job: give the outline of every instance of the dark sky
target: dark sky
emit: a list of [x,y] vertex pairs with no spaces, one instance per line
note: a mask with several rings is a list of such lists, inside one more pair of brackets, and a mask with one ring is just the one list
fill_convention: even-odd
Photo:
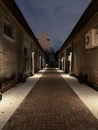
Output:
[[22,12],[26,20],[37,38],[39,34],[44,32],[45,33],[47,34],[49,39],[50,39],[51,43],[51,48],[52,46],[55,50],[55,51],[59,49],[62,45],[70,33],[85,10],[91,1],[92,0],[15,0]]

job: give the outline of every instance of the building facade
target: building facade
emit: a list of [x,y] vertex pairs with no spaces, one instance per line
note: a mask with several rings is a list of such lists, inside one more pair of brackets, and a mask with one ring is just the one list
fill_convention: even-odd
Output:
[[82,78],[84,81],[89,82],[93,84],[93,83],[97,85],[98,85],[98,1],[96,0],[92,0],[92,1],[80,19],[65,42],[61,48],[58,53],[58,64],[59,68],[60,68],[66,72],[71,74],[79,78]]
[[[11,80],[13,79],[13,84],[22,80],[23,80],[24,77],[27,77],[31,75],[34,75],[34,73],[38,72],[40,69],[44,67],[44,52],[37,40],[35,36],[28,25],[22,14],[19,9],[14,0],[9,0],[11,1],[5,0],[0,0],[0,86],[2,86],[2,84],[6,82],[7,83]],[[4,91],[11,87],[11,85],[2,87],[2,91]]]

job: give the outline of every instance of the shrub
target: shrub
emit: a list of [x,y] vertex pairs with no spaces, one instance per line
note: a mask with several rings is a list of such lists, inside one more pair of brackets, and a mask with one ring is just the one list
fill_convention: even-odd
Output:
[[26,80],[26,75],[25,75],[21,73],[22,74],[19,74],[18,82],[25,82]]
[[1,87],[3,83],[7,83],[13,79],[15,78],[15,74],[13,74],[9,77],[2,77],[0,80],[0,85]]
[[87,83],[88,79],[88,75],[89,74],[85,73],[80,72],[78,78],[79,82],[82,83]]

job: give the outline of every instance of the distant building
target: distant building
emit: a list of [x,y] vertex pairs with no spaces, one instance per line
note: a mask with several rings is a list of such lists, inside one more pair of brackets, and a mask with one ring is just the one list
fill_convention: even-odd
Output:
[[38,39],[40,44],[44,51],[49,52],[50,50],[50,41],[46,33],[41,33],[40,35],[39,33]]

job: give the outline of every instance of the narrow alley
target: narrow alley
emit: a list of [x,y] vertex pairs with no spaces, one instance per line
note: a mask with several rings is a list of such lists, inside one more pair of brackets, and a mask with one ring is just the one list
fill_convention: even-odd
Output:
[[58,1],[42,0],[44,1],[36,0],[0,0],[0,130],[98,130],[98,0],[84,0],[80,1],[66,0]]
[[57,69],[49,68],[47,69],[46,69],[42,76],[37,82],[31,90],[26,97],[19,106],[5,125],[2,130],[97,130],[98,128],[98,121],[90,111],[88,108],[77,95],[68,84],[61,76]]

